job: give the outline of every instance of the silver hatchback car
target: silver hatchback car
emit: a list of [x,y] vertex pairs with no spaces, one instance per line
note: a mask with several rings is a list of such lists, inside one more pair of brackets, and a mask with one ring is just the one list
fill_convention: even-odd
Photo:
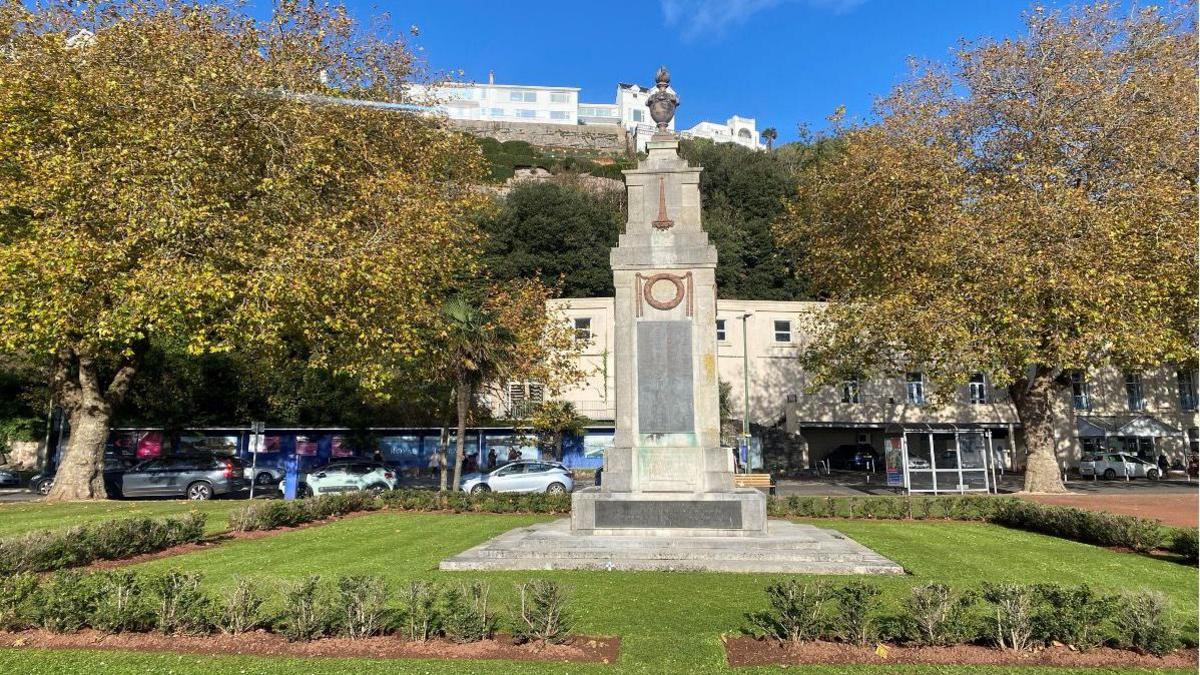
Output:
[[484,473],[472,473],[462,477],[461,489],[472,494],[491,492],[544,492],[552,494],[560,494],[572,492],[574,483],[569,470],[562,463],[545,461],[522,460],[506,464],[490,472]]

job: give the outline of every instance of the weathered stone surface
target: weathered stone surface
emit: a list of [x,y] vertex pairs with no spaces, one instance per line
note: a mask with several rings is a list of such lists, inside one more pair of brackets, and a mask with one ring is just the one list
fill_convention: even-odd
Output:
[[684,321],[644,321],[637,324],[638,419],[640,434],[659,434],[690,433],[694,431],[693,381],[692,372],[692,324]]
[[626,153],[632,146],[628,132],[620,125],[575,125],[521,122],[503,122],[472,120],[449,120],[449,125],[477,136],[493,138],[502,142],[513,140],[525,141],[537,147],[585,150],[612,153]]
[[866,574],[893,575],[905,573],[902,567],[839,533],[813,526],[782,521],[770,521],[765,536],[740,538],[693,536],[671,534],[643,535],[592,535],[575,533],[564,519],[513,530],[442,562],[439,569],[450,571],[481,570],[612,570],[703,571],[814,574]]

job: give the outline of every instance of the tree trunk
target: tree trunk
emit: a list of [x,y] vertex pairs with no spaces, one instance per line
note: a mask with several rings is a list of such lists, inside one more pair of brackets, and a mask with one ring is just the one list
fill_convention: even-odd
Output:
[[461,490],[461,472],[465,449],[465,441],[467,418],[469,414],[472,393],[471,388],[466,382],[459,382],[457,390],[457,411],[458,421],[456,441],[456,456],[454,464],[453,481],[453,491]]
[[437,463],[439,474],[439,491],[444,492],[447,490],[448,482],[448,478],[446,470],[447,461],[446,460],[449,440],[447,427],[442,427],[437,454]]
[[53,486],[45,501],[69,501],[108,498],[103,479],[103,455],[109,431],[110,414],[106,406],[85,404],[70,413],[70,434],[66,450],[58,465]]
[[1067,492],[1062,480],[1056,451],[1054,433],[1054,404],[1060,388],[1049,368],[1038,366],[1032,378],[1024,378],[1010,386],[1010,394],[1023,427],[1026,447],[1026,467],[1024,491],[1034,493],[1063,493]]
[[46,501],[67,501],[89,499],[107,499],[107,494],[103,479],[104,450],[107,443],[112,410],[123,399],[135,375],[146,345],[139,342],[118,369],[106,387],[101,386],[96,361],[90,356],[78,354],[72,347],[63,347],[56,353],[51,385],[69,418],[70,434],[66,450],[58,464],[52,489],[46,497]]

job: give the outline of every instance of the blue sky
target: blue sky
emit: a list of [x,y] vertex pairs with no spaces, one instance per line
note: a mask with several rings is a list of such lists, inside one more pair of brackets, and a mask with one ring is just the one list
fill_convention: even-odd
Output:
[[581,101],[612,103],[616,81],[651,84],[658,64],[666,64],[673,72],[673,84],[682,99],[676,125],[685,128],[700,120],[723,121],[733,113],[757,118],[759,130],[774,125],[782,141],[795,139],[800,122],[820,131],[835,108],[845,104],[849,116],[869,116],[872,101],[905,77],[907,56],[945,60],[960,38],[1013,35],[1021,29],[1020,16],[1031,0],[643,0],[638,2],[483,0],[414,0],[399,2],[345,1],[360,20],[386,11],[397,30],[420,29],[412,42],[435,70],[462,70],[465,79],[483,81],[493,69],[498,83],[581,86]]

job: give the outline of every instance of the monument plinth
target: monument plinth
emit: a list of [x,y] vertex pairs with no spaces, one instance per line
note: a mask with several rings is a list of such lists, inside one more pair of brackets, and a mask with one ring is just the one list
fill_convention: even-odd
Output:
[[734,490],[732,453],[721,448],[716,332],[716,252],[701,224],[700,168],[690,166],[678,153],[678,141],[666,130],[679,98],[668,90],[669,74],[660,67],[656,91],[647,102],[659,130],[648,144],[648,155],[635,169],[624,171],[628,198],[628,222],[610,256],[616,291],[614,361],[616,405],[614,446],[605,452],[602,487],[577,492],[573,498],[572,527],[576,532],[603,533],[639,531],[684,530],[686,534],[762,535],[766,524],[765,496],[757,490]]

